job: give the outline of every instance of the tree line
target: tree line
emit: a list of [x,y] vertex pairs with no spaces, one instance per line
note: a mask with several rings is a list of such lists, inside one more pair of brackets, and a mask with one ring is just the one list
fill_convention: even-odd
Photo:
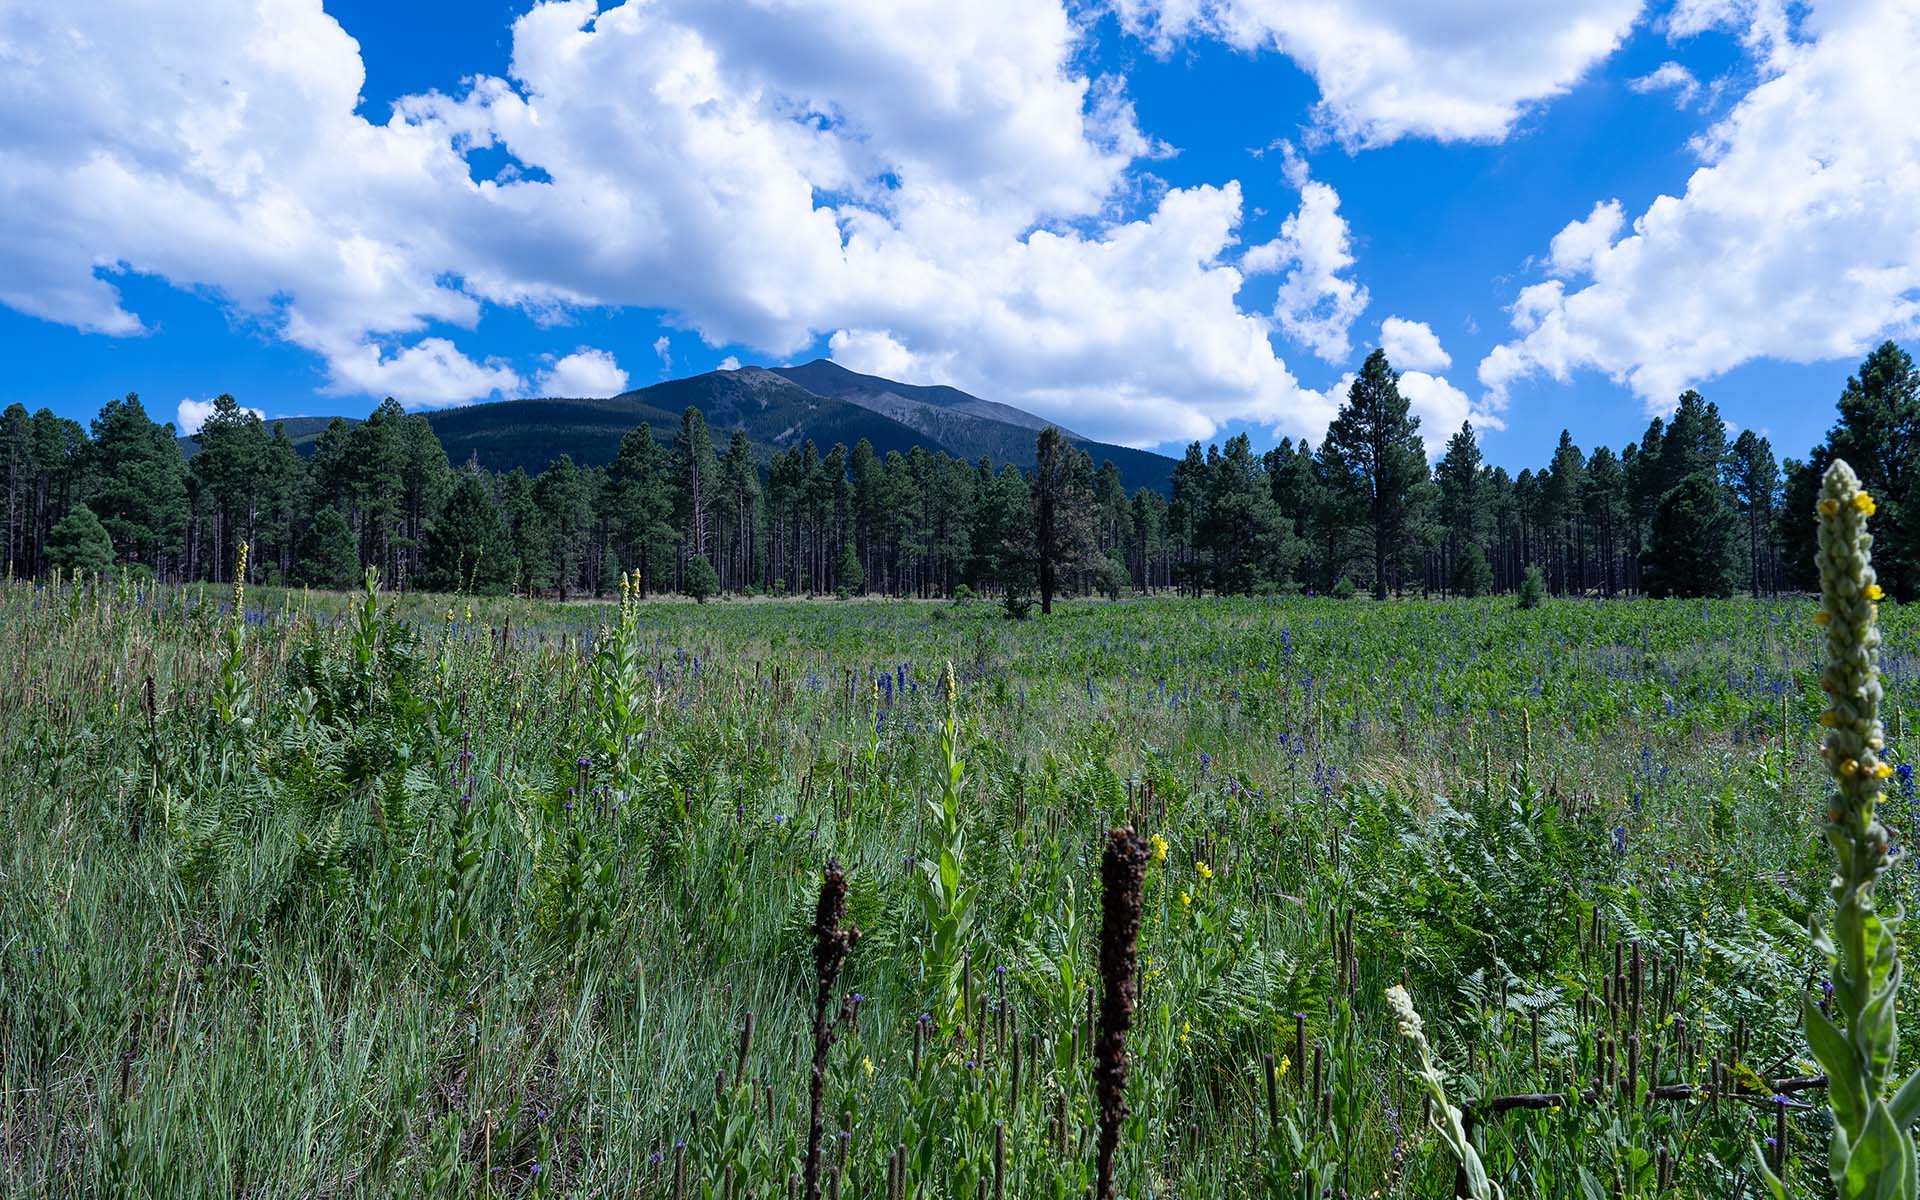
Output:
[[1126,490],[1113,462],[1098,464],[1055,428],[1040,432],[1032,470],[920,449],[877,455],[871,445],[781,448],[763,462],[738,430],[721,447],[698,409],[689,408],[669,443],[638,426],[606,467],[582,466],[563,454],[537,475],[452,465],[430,425],[389,398],[359,424],[335,419],[303,456],[284,430],[222,395],[185,457],[170,425],[151,420],[136,394],[109,402],[87,426],[15,403],[0,413],[0,461],[8,576],[119,567],[171,580],[230,581],[242,542],[252,582],[347,587],[372,566],[397,587],[568,596],[606,592],[631,571],[644,592],[999,596],[1017,615],[1062,596],[1135,592],[1479,595],[1541,586],[1560,595],[1702,596],[1814,587],[1812,511],[1820,474],[1836,456],[1851,461],[1878,502],[1875,557],[1887,593],[1906,601],[1919,594],[1920,507],[1920,369],[1890,341],[1871,352],[1839,396],[1837,423],[1804,460],[1777,461],[1768,439],[1746,429],[1731,438],[1716,405],[1691,389],[1635,443],[1583,451],[1566,431],[1546,465],[1514,474],[1484,463],[1475,429],[1465,422],[1432,464],[1387,355],[1371,353],[1319,446],[1291,438],[1258,455],[1245,435],[1185,449],[1165,489]]

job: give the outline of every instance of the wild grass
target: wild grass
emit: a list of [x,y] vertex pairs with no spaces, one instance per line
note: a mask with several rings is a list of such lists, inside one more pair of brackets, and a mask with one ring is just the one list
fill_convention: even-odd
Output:
[[[1512,1093],[1566,1093],[1573,1104],[1477,1115],[1472,1134],[1490,1180],[1511,1197],[1756,1194],[1749,1144],[1776,1131],[1767,1081],[1810,1073],[1797,1004],[1820,964],[1804,930],[1824,894],[1821,652],[1808,601],[1372,603],[1306,599],[1065,604],[1052,620],[1008,623],[989,607],[872,603],[557,606],[501,600],[247,592],[68,583],[0,588],[0,1194],[31,1196],[789,1196],[802,1173],[814,1015],[813,927],[822,867],[840,858],[859,938],[838,987],[855,1000],[828,1060],[827,1160],[846,1196],[1082,1196],[1093,1183],[1098,1112],[1091,1073],[1101,851],[1112,826],[1158,839],[1145,882],[1117,1191],[1125,1196],[1439,1196],[1452,1191],[1455,1158],[1432,1132],[1384,991],[1405,982],[1454,1105]],[[1882,610],[1889,762],[1906,765],[1920,703],[1920,620],[1890,604]],[[1784,1178],[1791,1195],[1823,1195],[1825,1114],[1818,1092],[1790,1096]],[[1882,817],[1902,846],[1916,833],[1911,773],[1894,778]],[[1732,1080],[1712,1102],[1656,1099],[1654,1087]],[[1896,856],[1881,903],[1903,900],[1911,870]]]

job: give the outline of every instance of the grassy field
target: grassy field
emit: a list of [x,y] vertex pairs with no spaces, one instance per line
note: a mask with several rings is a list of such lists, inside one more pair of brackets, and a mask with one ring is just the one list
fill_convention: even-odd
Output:
[[[1052,619],[1009,623],[993,607],[846,602],[597,606],[386,597],[224,592],[9,585],[0,595],[0,1194],[28,1196],[789,1196],[805,1145],[814,975],[810,927],[823,864],[843,860],[860,937],[840,986],[860,997],[829,1062],[827,1150],[843,1196],[1083,1197],[1093,1179],[1088,1017],[1104,831],[1124,822],[1153,837],[1120,1182],[1130,1197],[1451,1195],[1455,1162],[1434,1134],[1383,992],[1403,980],[1420,1008],[1455,1102],[1550,1091],[1571,1102],[1481,1115],[1476,1135],[1491,1176],[1513,1197],[1756,1196],[1751,1146],[1783,1129],[1790,1194],[1825,1195],[1826,1112],[1817,1089],[1772,1102],[1776,1079],[1813,1074],[1794,1008],[1817,966],[1805,928],[1832,867],[1820,834],[1818,645],[1810,601],[1443,603],[1310,600],[1071,603]],[[1920,619],[1889,604],[1883,614],[1891,762],[1909,763],[1920,706]],[[1886,819],[1903,845],[1916,832],[1911,769],[1892,780]],[[1719,1073],[1739,1092],[1710,1102],[1653,1093]],[[1891,903],[1911,886],[1902,862],[1884,887]]]

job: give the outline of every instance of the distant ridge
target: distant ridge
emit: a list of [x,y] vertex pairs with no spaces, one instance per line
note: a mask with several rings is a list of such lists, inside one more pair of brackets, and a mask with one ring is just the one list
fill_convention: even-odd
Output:
[[[865,437],[878,455],[909,452],[916,446],[972,461],[985,454],[997,465],[1032,466],[1036,434],[1050,422],[1026,411],[945,386],[914,385],[853,372],[824,358],[795,367],[719,370],[631,390],[609,398],[544,398],[501,401],[431,411],[424,414],[456,466],[474,458],[490,470],[538,472],[563,453],[581,465],[600,466],[613,461],[622,438],[641,423],[651,427],[657,440],[670,444],[687,406],[701,409],[719,444],[735,430],[744,431],[762,463],[776,451],[812,440],[823,454],[838,442],[852,447]],[[1143,486],[1165,491],[1175,461],[1158,454],[1095,441],[1062,429],[1096,461],[1113,460],[1129,492]],[[293,417],[282,422],[296,446],[306,453],[331,417]],[[198,446],[190,436],[179,440],[189,457]]]

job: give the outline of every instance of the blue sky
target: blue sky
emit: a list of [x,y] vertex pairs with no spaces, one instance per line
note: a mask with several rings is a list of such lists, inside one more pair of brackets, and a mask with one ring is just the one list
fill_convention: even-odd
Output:
[[47,0],[27,0],[0,17],[1,100],[24,120],[0,138],[0,202],[20,219],[0,230],[0,340],[11,365],[5,397],[79,418],[130,389],[168,420],[223,390],[270,415],[363,412],[389,391],[415,408],[553,391],[599,394],[716,367],[832,356],[860,370],[961,386],[1107,438],[1174,449],[1191,437],[1318,435],[1349,374],[1395,318],[1409,392],[1436,439],[1471,414],[1491,460],[1515,468],[1543,463],[1563,426],[1584,446],[1627,443],[1687,384],[1797,456],[1831,424],[1833,397],[1871,343],[1913,338],[1920,309],[1919,137],[1899,112],[1920,51],[1920,17],[1902,0],[1780,5],[1769,0],[1570,0],[1554,7],[1490,0],[1437,23],[1425,4],[1364,0],[1332,31],[1295,0],[1155,0],[956,7],[822,0],[602,5],[461,4],[216,0],[192,18],[103,2],[78,15]]

